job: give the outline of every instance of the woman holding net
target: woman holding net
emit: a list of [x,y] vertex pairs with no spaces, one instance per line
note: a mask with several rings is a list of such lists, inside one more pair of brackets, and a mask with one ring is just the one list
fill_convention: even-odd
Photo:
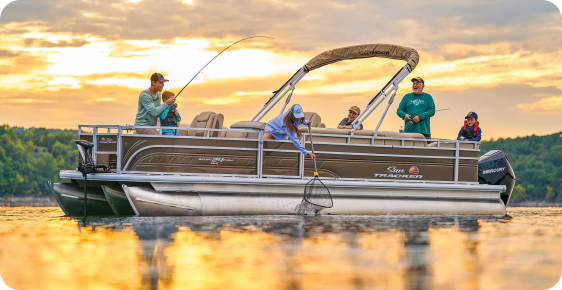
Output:
[[286,112],[274,118],[266,124],[266,129],[272,133],[264,133],[264,139],[270,139],[285,140],[285,136],[287,135],[297,149],[304,154],[313,158],[317,157],[312,153],[308,152],[300,142],[302,135],[298,128],[301,124],[307,125],[308,121],[304,119],[304,113],[302,108],[299,104],[295,104]]

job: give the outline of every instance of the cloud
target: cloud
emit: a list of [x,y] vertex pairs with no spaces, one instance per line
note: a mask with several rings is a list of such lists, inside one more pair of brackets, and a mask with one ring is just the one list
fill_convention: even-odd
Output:
[[[455,113],[464,114],[468,101],[482,104],[483,116],[502,115],[488,119],[503,125],[487,123],[486,134],[506,135],[552,128],[540,124],[553,118],[562,86],[562,65],[557,61],[562,51],[561,19],[553,4],[531,0],[474,0],[453,2],[444,0],[379,2],[359,0],[343,1],[251,0],[231,1],[194,1],[172,0],[163,5],[155,0],[120,0],[112,2],[57,0],[25,0],[9,4],[0,19],[0,122],[26,122],[34,126],[88,123],[133,123],[139,92],[149,86],[148,77],[157,70],[171,80],[164,89],[177,92],[211,59],[228,45],[246,36],[267,35],[276,39],[254,39],[237,44],[219,57],[197,76],[179,99],[182,116],[188,119],[202,111],[213,110],[225,114],[225,124],[249,119],[293,73],[311,58],[324,50],[363,43],[390,43],[413,47],[421,54],[420,63],[412,75],[423,76],[427,83],[426,89],[444,106],[455,108]],[[338,124],[342,117],[341,110],[353,104],[363,107],[404,63],[399,61],[383,59],[366,59],[340,62],[311,72],[298,85],[292,101],[319,112],[326,124]],[[451,112],[438,115],[432,124],[438,137],[459,130],[444,117]],[[524,122],[534,125],[513,130],[502,128],[510,114],[534,115]],[[383,125],[385,130],[397,130],[401,122],[392,116],[396,101]],[[23,108],[38,111],[30,120],[22,120],[14,113]],[[402,84],[397,98],[410,91],[410,83],[407,78]],[[367,120],[366,126],[375,126],[377,119]],[[264,120],[278,113],[280,107],[274,109]]]
[[552,97],[544,98],[538,101],[531,103],[518,104],[517,107],[525,111],[533,111],[538,114],[558,115],[562,115],[562,96],[554,96]]

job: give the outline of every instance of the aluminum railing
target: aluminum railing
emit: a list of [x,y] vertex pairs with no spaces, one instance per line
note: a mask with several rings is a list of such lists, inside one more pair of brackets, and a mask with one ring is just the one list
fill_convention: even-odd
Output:
[[[110,125],[78,125],[78,136],[92,136],[94,147],[91,154],[95,163],[99,154],[115,154],[117,158],[117,173],[138,173],[147,174],[147,172],[140,172],[127,170],[130,162],[135,155],[131,156],[128,163],[123,166],[123,137],[164,138],[193,139],[213,139],[257,142],[257,148],[238,147],[219,147],[176,145],[154,145],[158,147],[173,148],[200,149],[233,150],[255,151],[257,156],[256,169],[257,174],[251,175],[178,173],[162,172],[150,172],[150,174],[166,174],[220,176],[241,176],[257,178],[269,177],[292,178],[304,179],[304,166],[305,156],[296,149],[264,149],[263,142],[274,143],[293,143],[289,140],[270,140],[264,141],[263,134],[272,132],[247,129],[216,129],[181,127],[174,127],[174,129],[182,131],[204,131],[204,136],[184,136],[162,135],[162,126],[132,126]],[[313,137],[322,137],[341,138],[346,140],[342,143],[315,141],[314,144],[321,144],[341,146],[361,146],[387,148],[406,148],[424,150],[454,151],[454,156],[410,155],[363,153],[324,151],[315,151],[319,154],[379,157],[414,158],[435,159],[443,159],[454,160],[454,182],[459,183],[459,168],[460,160],[478,160],[478,157],[460,157],[460,151],[474,152],[479,150],[479,142],[436,139],[401,138],[370,136],[323,134],[312,133]],[[263,175],[264,152],[282,152],[299,154],[298,175]],[[117,151],[98,151],[98,136],[115,136]],[[214,132],[230,132],[259,134],[257,138],[241,138],[209,137]],[[135,134],[134,128],[153,129],[158,129],[160,134],[156,135]],[[420,142],[433,142],[437,143],[435,147],[413,146],[406,146],[405,141]],[[377,140],[382,141],[386,140],[399,141],[401,145],[394,145],[374,144]],[[369,144],[352,143],[352,140],[363,140],[367,139]],[[311,143],[305,139],[309,134],[303,134],[301,144]],[[461,148],[460,144],[468,144],[473,148]],[[92,132],[85,132],[86,128],[90,128]],[[410,182],[428,182],[423,180]],[[448,147],[441,146],[446,143]]]

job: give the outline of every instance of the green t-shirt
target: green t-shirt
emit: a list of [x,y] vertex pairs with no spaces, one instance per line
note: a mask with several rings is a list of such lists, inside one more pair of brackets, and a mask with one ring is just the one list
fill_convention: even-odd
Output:
[[164,111],[167,108],[168,104],[164,103],[161,104],[161,92],[153,93],[148,88],[140,93],[138,104],[138,109],[135,121],[134,126],[140,126],[144,125],[155,126],[157,125],[157,121],[158,115]]
[[431,94],[423,93],[417,95],[413,93],[406,94],[401,101],[397,110],[397,115],[404,120],[405,115],[409,114],[413,120],[416,115],[421,119],[418,123],[413,123],[413,125],[409,125],[405,119],[404,132],[411,133],[431,134],[430,127],[430,117],[434,116],[435,112],[435,105]]

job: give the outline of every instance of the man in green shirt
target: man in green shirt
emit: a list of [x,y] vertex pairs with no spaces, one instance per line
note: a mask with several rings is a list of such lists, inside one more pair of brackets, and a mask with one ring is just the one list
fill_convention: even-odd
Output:
[[[164,84],[168,80],[164,78],[162,74],[158,73],[154,73],[151,77],[151,86],[140,93],[138,104],[138,109],[135,121],[134,126],[156,126],[158,115],[164,111],[169,105],[173,104],[174,99],[170,98],[161,104],[161,94]],[[148,128],[136,128],[135,131],[138,134],[143,134],[158,135],[159,133],[158,129]]]
[[435,105],[432,96],[429,94],[422,92],[425,86],[424,81],[420,76],[412,79],[413,84],[412,86],[413,92],[405,95],[401,101],[397,110],[397,114],[400,118],[405,119],[404,132],[411,133],[422,133],[427,139],[431,139],[430,122],[430,117],[434,116],[435,112]]

